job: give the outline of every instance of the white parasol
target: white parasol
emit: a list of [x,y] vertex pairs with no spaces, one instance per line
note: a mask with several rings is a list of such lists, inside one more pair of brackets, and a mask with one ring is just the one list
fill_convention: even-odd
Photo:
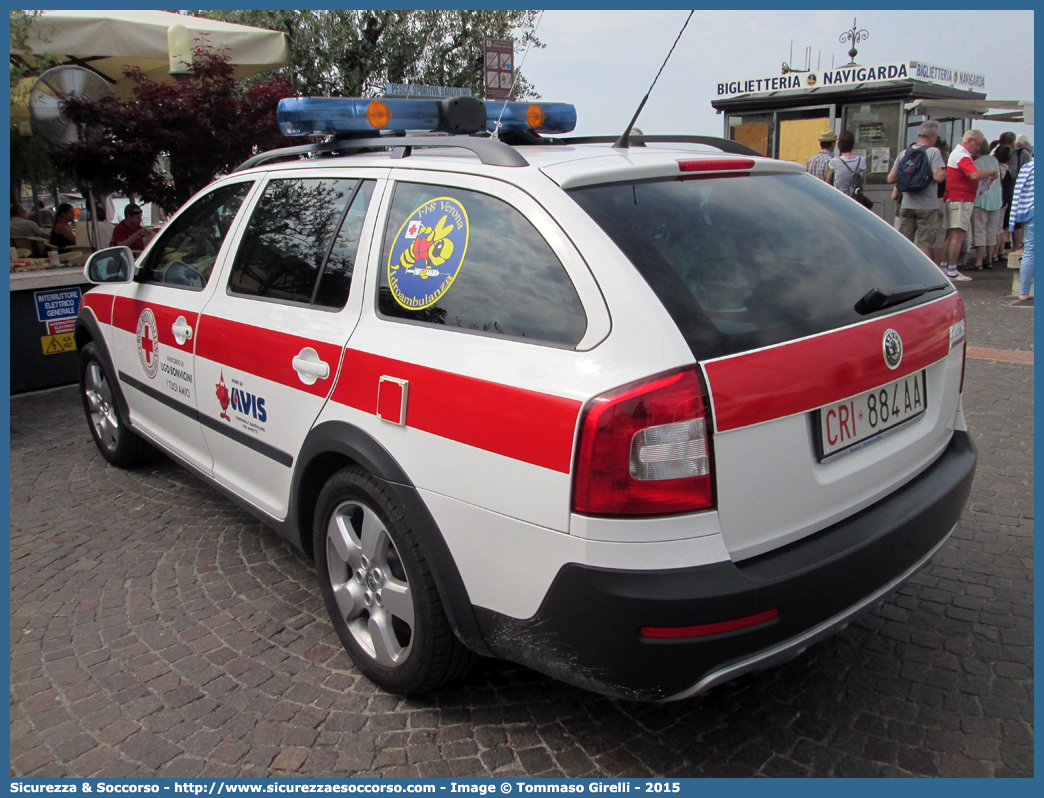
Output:
[[[28,44],[30,54],[25,60],[32,60],[32,55],[48,55],[59,63],[70,63],[86,67],[108,79],[118,98],[128,99],[135,84],[123,77],[127,66],[136,66],[157,82],[171,81],[167,31],[176,24],[187,28],[191,46],[200,40],[229,55],[236,77],[244,77],[284,66],[289,62],[289,48],[284,33],[254,27],[160,11],[143,10],[96,11],[61,10],[42,12],[32,23]],[[12,91],[12,123],[28,119],[27,109],[16,99],[21,87]],[[20,93],[28,94],[28,85]]]

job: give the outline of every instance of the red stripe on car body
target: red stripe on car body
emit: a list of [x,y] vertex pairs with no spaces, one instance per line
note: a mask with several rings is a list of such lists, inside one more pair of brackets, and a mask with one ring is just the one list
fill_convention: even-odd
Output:
[[[195,356],[298,390],[317,396],[326,396],[330,389],[331,381],[336,374],[341,354],[341,346],[204,314],[200,319]],[[304,348],[312,348],[330,368],[329,376],[309,385],[302,382],[291,362]]]
[[108,325],[112,324],[113,312],[114,295],[95,291],[89,291],[81,298],[81,307],[86,307],[91,309],[99,323]]
[[[949,351],[949,327],[965,316],[960,298],[956,293],[901,313],[764,349],[706,362],[704,366],[712,399],[716,431],[727,431],[812,410],[864,392],[924,368],[946,357]],[[888,368],[883,355],[883,337],[888,328],[896,330],[902,339],[904,349],[900,366],[894,370]]]
[[184,316],[188,324],[195,328],[198,314],[154,303],[126,297],[117,297],[112,310],[112,324],[117,328],[135,334],[141,313],[146,309],[150,309],[155,317],[159,343],[190,354],[192,353],[194,339],[187,339],[183,345],[177,342],[172,331],[172,327],[178,317]]
[[374,415],[377,411],[378,383],[382,375],[409,381],[406,426],[561,473],[569,474],[577,419],[581,408],[579,401],[500,384],[348,349],[345,353],[344,366],[332,397],[334,401]]

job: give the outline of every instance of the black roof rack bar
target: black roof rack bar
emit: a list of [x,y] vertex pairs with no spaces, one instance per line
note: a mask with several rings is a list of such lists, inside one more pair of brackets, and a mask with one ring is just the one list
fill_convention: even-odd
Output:
[[529,165],[527,160],[512,147],[492,139],[467,136],[417,136],[413,137],[384,137],[361,139],[347,139],[302,145],[268,151],[252,157],[241,164],[235,171],[241,171],[283,157],[315,153],[352,154],[362,149],[381,148],[402,148],[396,157],[407,157],[414,147],[437,148],[463,148],[475,153],[483,164],[510,167],[523,167]]
[[[738,142],[723,138],[710,136],[690,135],[641,135],[632,133],[629,140],[632,145],[640,146],[646,143],[684,143],[699,144],[713,147],[727,153],[740,155],[761,156],[762,154],[751,148]],[[566,145],[579,144],[614,143],[618,140],[619,136],[583,136],[579,137],[554,137],[553,143]]]

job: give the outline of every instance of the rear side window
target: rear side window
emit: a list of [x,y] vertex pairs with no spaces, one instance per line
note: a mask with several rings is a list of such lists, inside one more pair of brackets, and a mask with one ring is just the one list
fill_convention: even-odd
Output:
[[348,297],[360,231],[374,182],[348,179],[312,179],[290,178],[270,181],[252,214],[232,267],[228,287],[232,294],[337,308],[343,307]]
[[517,209],[498,199],[482,193],[442,186],[400,183],[396,187],[384,237],[378,307],[381,316],[495,336],[573,348],[582,340],[588,321],[581,302],[565,268],[536,228]]
[[[936,267],[893,229],[826,184],[808,176],[771,174],[686,180],[675,179],[577,188],[568,192],[623,251],[651,286],[682,332],[698,360],[729,354],[825,331],[873,317],[857,313],[854,306],[870,290],[918,284],[935,289],[896,308],[929,301],[951,291]],[[893,313],[895,306],[876,313]]]

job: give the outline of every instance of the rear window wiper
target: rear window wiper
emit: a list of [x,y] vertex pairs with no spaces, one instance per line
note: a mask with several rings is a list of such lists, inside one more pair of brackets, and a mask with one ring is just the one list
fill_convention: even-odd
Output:
[[864,315],[899,304],[927,293],[946,289],[948,285],[944,284],[928,287],[920,284],[900,286],[882,289],[875,287],[870,290],[855,304],[854,308],[857,313]]

